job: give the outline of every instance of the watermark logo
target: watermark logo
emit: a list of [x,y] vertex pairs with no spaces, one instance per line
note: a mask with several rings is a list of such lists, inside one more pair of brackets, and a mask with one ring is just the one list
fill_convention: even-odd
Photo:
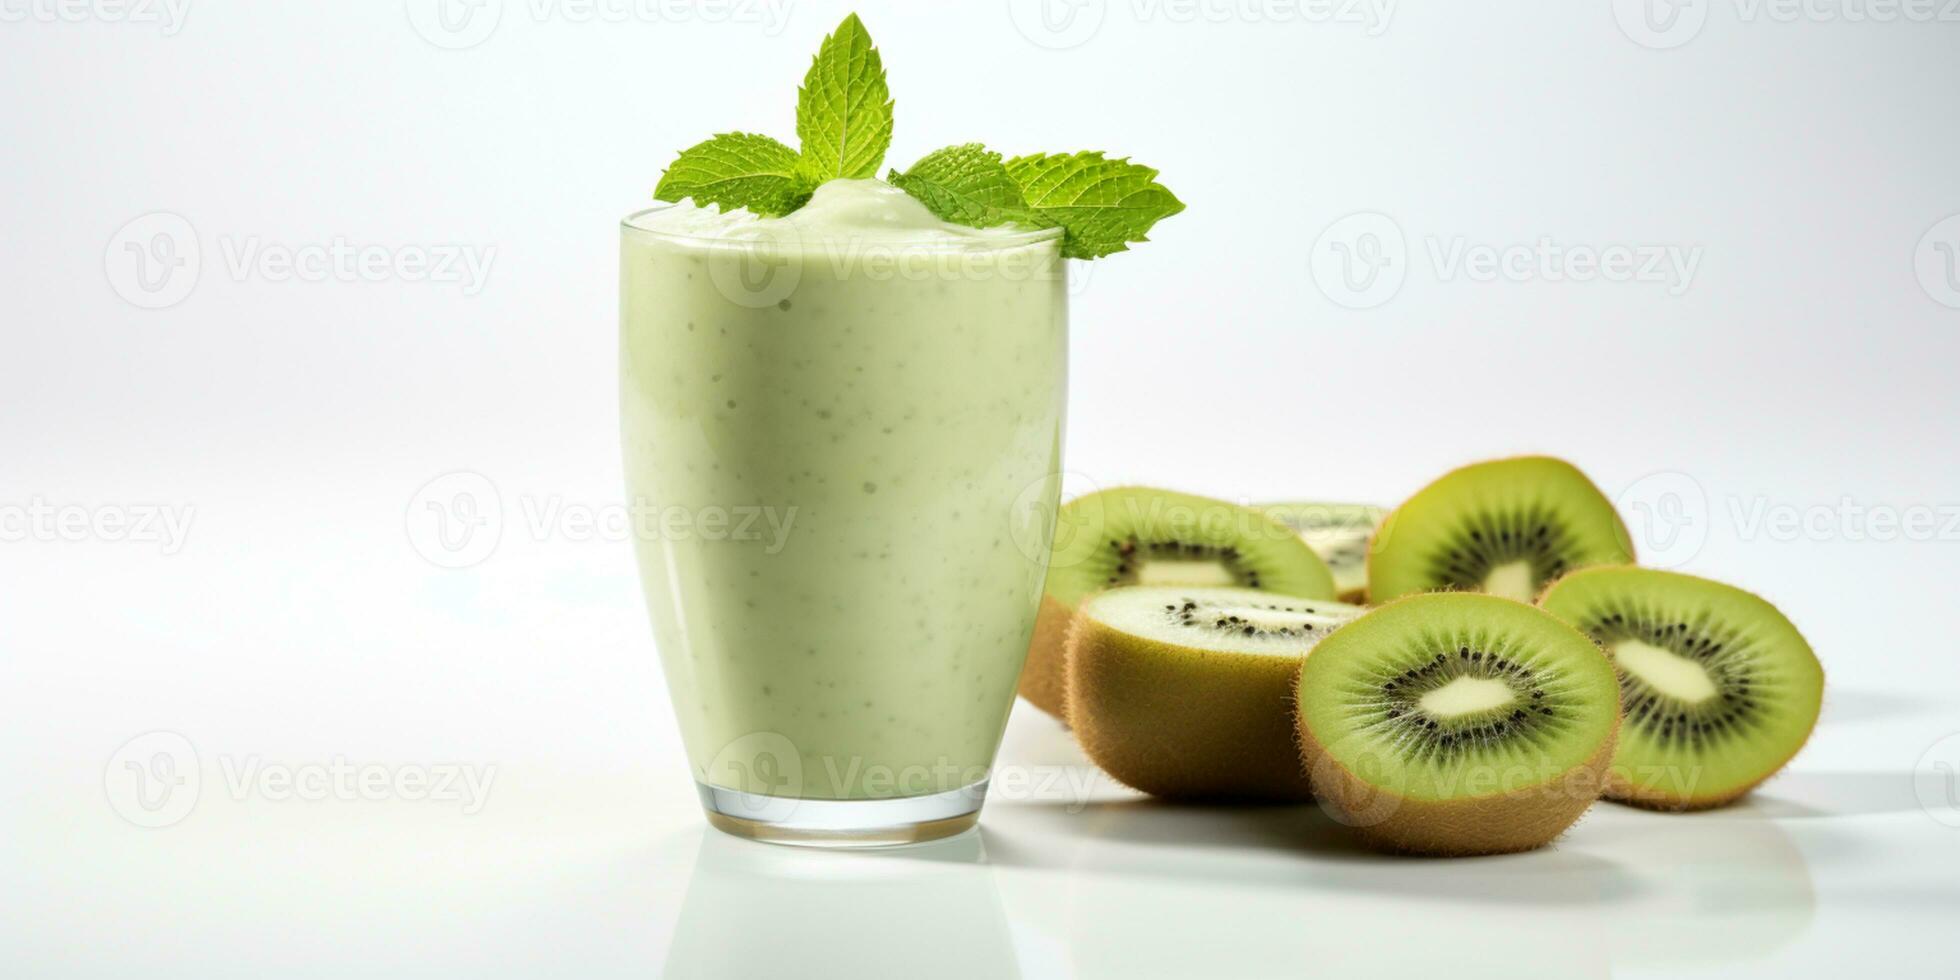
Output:
[[200,243],[192,224],[182,216],[168,212],[153,212],[127,222],[111,237],[104,255],[106,276],[113,289],[122,299],[142,309],[162,309],[178,304],[188,297],[197,285],[202,268]]
[[[1093,534],[1102,521],[1101,498],[1092,496],[1099,488],[1093,479],[1079,472],[1065,471],[1045,475],[1026,485],[1016,496],[1008,512],[1010,539],[1025,558],[1034,563],[1049,563],[1053,554],[1064,553],[1076,556],[1063,560],[1072,564],[1081,560],[1081,551],[1070,551],[1070,544],[1082,535]],[[1081,504],[1066,512],[1060,507],[1063,500],[1082,500]]]
[[1930,298],[1946,307],[1960,309],[1960,213],[1947,217],[1930,228],[1917,243],[1914,254],[1914,269],[1919,282]]
[[1530,242],[1479,242],[1462,235],[1429,234],[1422,237],[1422,253],[1412,253],[1400,223],[1379,212],[1359,212],[1338,219],[1323,231],[1308,254],[1312,278],[1322,294],[1337,305],[1358,310],[1382,306],[1397,295],[1416,259],[1427,258],[1431,274],[1438,283],[1604,283],[1660,286],[1671,296],[1680,296],[1690,288],[1701,266],[1703,252],[1700,246],[1629,243],[1596,244],[1567,242],[1543,235]]
[[183,29],[192,0],[0,0],[0,23],[51,23],[74,24],[87,22],[157,26],[163,37],[172,37]]
[[503,514],[501,497],[494,483],[480,473],[461,471],[440,475],[426,483],[411,499],[405,517],[408,538],[415,551],[432,564],[445,568],[463,568],[481,563],[495,552],[502,538]]
[[1914,791],[1922,809],[1938,823],[1951,828],[1960,828],[1960,734],[1951,734],[1934,743],[1918,758],[1914,773]]
[[[325,761],[279,762],[249,756],[220,755],[218,759],[224,793],[234,802],[369,802],[396,801],[456,804],[464,815],[478,814],[486,803],[496,776],[496,766],[460,763],[390,765],[352,762],[340,755]],[[141,828],[160,829],[180,823],[196,809],[205,789],[199,752],[187,737],[177,732],[160,730],[141,734],[122,744],[104,766],[103,777],[107,802],[120,817]]]
[[797,812],[808,789],[816,800],[905,798],[960,792],[978,803],[984,795],[1001,801],[1062,803],[1070,814],[1084,809],[1101,786],[1114,787],[1116,782],[1092,767],[1057,765],[1024,766],[1011,764],[990,770],[989,766],[956,762],[947,757],[895,765],[861,756],[804,755],[790,738],[776,731],[748,733],[725,744],[701,774],[705,784],[719,791],[714,806],[727,815],[764,822],[785,822]]
[[407,17],[415,32],[431,44],[447,50],[464,50],[481,44],[495,34],[502,20],[504,0],[405,0]]
[[1009,16],[1017,31],[1030,42],[1040,47],[1055,50],[1074,48],[1087,42],[1099,32],[1107,14],[1107,0],[1008,0]]
[[1647,475],[1627,486],[1615,499],[1615,506],[1627,523],[1634,551],[1642,565],[1664,569],[1680,568],[1698,555],[1707,539],[1710,524],[1709,499],[1701,484],[1685,473],[1667,471]]
[[755,225],[745,231],[754,237],[719,243],[710,248],[706,260],[711,283],[723,298],[740,307],[757,310],[773,306],[787,311],[790,307],[790,298],[800,282],[803,270],[801,238],[794,226],[782,221]]
[[1312,246],[1309,259],[1312,278],[1322,294],[1338,305],[1357,310],[1378,307],[1395,297],[1407,275],[1408,263],[1407,245],[1400,225],[1391,218],[1378,212],[1359,212],[1342,217],[1327,227]]
[[[1949,23],[1960,22],[1960,0],[1730,0],[1729,6],[1738,25],[1753,25],[1763,21],[1781,24],[1838,24]],[[1650,49],[1663,50],[1680,47],[1700,35],[1714,0],[1613,0],[1614,16],[1624,34],[1632,41]]]
[[1686,44],[1699,34],[1705,24],[1710,0],[1613,0],[1613,13],[1621,31],[1633,42],[1655,50],[1667,50]]
[[755,732],[730,741],[711,761],[705,774],[709,784],[736,790],[740,795],[726,803],[736,811],[731,816],[765,822],[780,822],[793,814],[804,785],[801,753],[787,736],[774,732]]
[[[1308,783],[1315,788],[1316,803],[1331,819],[1346,826],[1367,828],[1383,824],[1399,810],[1402,798],[1381,788],[1384,783],[1382,757],[1357,736],[1350,736],[1317,754],[1308,767]],[[1337,753],[1351,759],[1346,769],[1337,759]],[[1344,789],[1338,793],[1332,791],[1336,786]]]
[[[222,272],[233,282],[302,283],[427,283],[459,286],[464,296],[475,296],[484,289],[496,257],[496,247],[451,243],[386,245],[356,242],[340,234],[315,242],[288,243],[268,241],[257,235],[218,235],[217,240]],[[181,303],[197,288],[204,268],[204,249],[197,230],[185,217],[168,212],[152,212],[126,223],[111,238],[104,253],[106,279],[122,299],[142,309],[161,309]]]
[[479,472],[459,471],[438,476],[422,486],[410,499],[404,519],[409,543],[419,555],[441,568],[460,569],[488,561],[512,528],[534,541],[594,542],[690,541],[760,545],[763,555],[777,556],[788,544],[800,507],[750,504],[688,506],[659,504],[639,497],[626,501],[610,500],[596,504],[570,499],[563,494],[515,493],[516,507],[507,511],[504,496],[495,483]]
[[136,826],[155,829],[171,826],[184,820],[195,808],[201,792],[200,765],[196,749],[184,735],[168,731],[154,731],[135,736],[118,748],[103,769],[104,787],[108,803],[119,816]]

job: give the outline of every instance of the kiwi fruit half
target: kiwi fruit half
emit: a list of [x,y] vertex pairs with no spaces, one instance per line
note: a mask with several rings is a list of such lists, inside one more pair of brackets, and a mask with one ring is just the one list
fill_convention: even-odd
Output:
[[1321,559],[1288,528],[1251,508],[1209,498],[1140,487],[1124,487],[1090,493],[1067,503],[1058,514],[1050,565],[1027,661],[1019,683],[1019,694],[1038,707],[1066,721],[1065,652],[1068,629],[1078,604],[1086,597],[1109,588],[1134,585],[1226,586],[1248,588],[1311,599],[1334,599],[1334,579]]
[[1346,602],[1361,602],[1366,596],[1366,564],[1369,541],[1388,512],[1385,508],[1363,504],[1298,502],[1269,504],[1259,507],[1263,512],[1294,530],[1325,562],[1334,578],[1339,598]]
[[1782,768],[1807,741],[1820,712],[1824,674],[1814,652],[1791,622],[1770,603],[1739,588],[1683,574],[1629,567],[1587,569],[1563,578],[1543,595],[1541,606],[1594,637],[1617,668],[1626,718],[1606,787],[1608,797],[1657,809],[1701,809],[1734,800]]
[[1570,570],[1591,564],[1625,564],[1634,561],[1631,539],[1609,499],[1582,473],[1565,461],[1543,456],[1504,459],[1476,464],[1452,471],[1425,487],[1390,514],[1371,541],[1367,562],[1368,599],[1376,604],[1414,593],[1441,590],[1480,591],[1531,603],[1546,584]]
[[1086,599],[1077,611],[1067,651],[1068,718],[1086,755],[1117,780],[1155,796],[1185,799],[1303,800],[1309,796],[1291,724],[1294,679],[1309,648],[1363,611],[1341,602],[1302,599],[1246,589],[1195,587],[1130,587],[1107,591]]
[[1297,727],[1311,789],[1330,813],[1376,847],[1413,853],[1476,854],[1521,851],[1545,844],[1571,825],[1599,795],[1619,724],[1618,682],[1611,665],[1587,636],[1541,609],[1496,596],[1460,593],[1411,596],[1375,609],[1331,634],[1306,656],[1297,685]]

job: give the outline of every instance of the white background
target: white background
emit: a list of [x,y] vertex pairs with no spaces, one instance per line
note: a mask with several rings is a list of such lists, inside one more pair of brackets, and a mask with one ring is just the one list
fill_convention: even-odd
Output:
[[[725,976],[790,961],[818,974],[937,963],[954,975],[1280,974],[1332,963],[1556,974],[1671,969],[1842,974],[1883,949],[1915,974],[1951,971],[1932,944],[1959,902],[1952,788],[1960,668],[1946,596],[1960,572],[1960,387],[1960,129],[1960,10],[1820,1],[1800,10],[1742,2],[1400,3],[1372,23],[1368,6],[1127,1],[1034,3],[861,3],[898,100],[893,165],[948,143],[982,140],[1007,153],[1100,148],[1152,164],[1190,207],[1133,252],[1077,270],[1068,462],[1080,485],[1146,481],[1227,497],[1398,500],[1444,469],[1486,456],[1536,450],[1570,457],[1622,501],[1652,558],[1761,591],[1807,632],[1829,673],[1825,722],[1791,772],[1741,809],[1670,819],[1604,806],[1549,853],[1477,863],[1375,862],[1310,814],[1163,811],[1101,786],[1094,807],[998,799],[985,837],[913,859],[788,855],[703,836],[623,539],[555,518],[620,503],[615,396],[616,227],[680,147],[734,127],[792,138],[795,84],[842,4],[652,5],[609,20],[541,0],[492,0],[457,34],[430,27],[433,3],[190,3],[187,10],[0,0],[0,668],[1,955],[36,975],[528,972],[683,974],[722,956]],[[226,787],[226,762],[302,766],[339,757],[387,767],[498,766],[481,811],[428,801],[283,801]],[[172,731],[191,744],[204,782],[188,818],[148,831],[121,818],[103,778],[127,740]],[[1450,257],[1544,242],[1599,255],[1625,247],[1693,259],[1693,276],[1548,282],[1534,264],[1479,279]],[[306,281],[240,258],[338,243],[404,256],[466,250],[488,270],[480,280],[380,273]],[[467,471],[490,518],[464,568],[413,517]],[[37,505],[103,519],[162,507],[190,524],[181,540],[23,524]],[[1071,761],[1065,735],[1023,708],[1011,728],[1006,765]],[[145,290],[128,243],[199,256]],[[1389,260],[1371,293],[1349,292],[1340,248]]]

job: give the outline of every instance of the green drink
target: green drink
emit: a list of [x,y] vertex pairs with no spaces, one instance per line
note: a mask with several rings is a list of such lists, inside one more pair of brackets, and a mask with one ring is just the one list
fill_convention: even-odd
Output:
[[621,384],[624,451],[643,583],[676,715],[709,821],[730,833],[776,842],[847,846],[905,843],[954,834],[974,824],[1035,625],[1058,501],[1067,355],[1065,261],[1121,253],[1182,206],[1146,166],[1096,151],[1005,156],[975,142],[943,147],[875,180],[893,136],[892,106],[880,55],[854,14],[824,40],[797,94],[797,149],[761,134],[727,131],[682,151],[653,192],[669,204],[627,218],[621,241]]
[[[695,777],[718,825],[776,837],[820,833],[841,809],[866,826],[834,828],[881,841],[918,834],[906,825],[972,819],[1009,710],[1040,598],[1046,555],[1040,547],[1056,502],[1066,378],[1066,287],[1055,231],[977,230],[943,223],[906,194],[878,181],[830,181],[794,215],[770,220],[678,205],[634,215],[622,229],[622,434],[633,502],[665,522],[641,529],[638,554],[658,645]],[[885,809],[824,807],[811,801],[910,801]]]

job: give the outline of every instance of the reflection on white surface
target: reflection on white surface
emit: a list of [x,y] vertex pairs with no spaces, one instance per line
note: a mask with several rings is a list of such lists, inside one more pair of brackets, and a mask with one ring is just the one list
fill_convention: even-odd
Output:
[[923,976],[1014,978],[1020,976],[992,867],[986,865],[982,838],[972,833],[934,843],[876,853],[842,853],[760,844],[709,831],[704,832],[663,975],[676,979],[741,977],[858,978],[901,971]]
[[[611,774],[529,765],[504,770],[480,814],[407,802],[302,804],[211,793],[182,823],[151,830],[124,821],[102,794],[99,758],[20,772],[0,813],[0,975],[46,977],[473,976],[1109,978],[1373,975],[1470,977],[1841,976],[1883,957],[1893,976],[1953,976],[1937,937],[1960,907],[1960,835],[1916,807],[1907,774],[1795,772],[1735,808],[1680,816],[1601,804],[1552,848],[1530,854],[1457,860],[1399,858],[1364,851],[1315,807],[1173,807],[1099,784],[1089,800],[994,800],[977,833],[915,848],[846,853],[753,844],[708,829],[678,759]],[[1077,764],[1050,721],[1018,718],[1007,764]]]

